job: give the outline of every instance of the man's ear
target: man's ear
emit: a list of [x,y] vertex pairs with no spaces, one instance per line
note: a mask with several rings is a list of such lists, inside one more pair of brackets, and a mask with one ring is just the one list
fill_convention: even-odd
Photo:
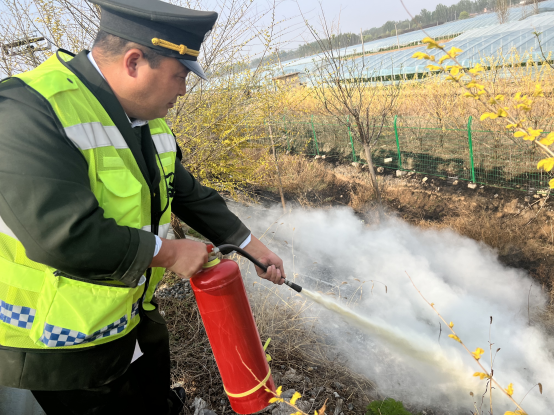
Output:
[[128,76],[135,78],[138,76],[138,71],[141,65],[145,59],[141,50],[134,48],[126,52],[123,58],[123,65]]

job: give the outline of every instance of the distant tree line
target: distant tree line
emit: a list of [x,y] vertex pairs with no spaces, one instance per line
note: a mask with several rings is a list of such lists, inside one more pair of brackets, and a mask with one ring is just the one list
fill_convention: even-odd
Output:
[[[494,12],[496,8],[497,0],[461,0],[457,3],[450,6],[438,4],[433,12],[423,8],[413,19],[408,19],[400,21],[389,21],[380,27],[376,27],[362,31],[364,42],[368,42],[409,32],[453,21],[467,19],[473,14],[488,12]],[[311,42],[300,46],[294,50],[286,51],[278,51],[278,57],[282,62],[313,55],[321,52],[318,42]],[[332,37],[333,47],[346,47],[360,44],[361,40],[360,33],[342,33]],[[509,6],[514,6],[519,5],[521,0],[506,0]],[[276,53],[266,58],[274,62],[278,61]],[[257,66],[260,62],[259,58],[252,61],[252,66]],[[538,0],[526,0],[526,2],[533,2]]]

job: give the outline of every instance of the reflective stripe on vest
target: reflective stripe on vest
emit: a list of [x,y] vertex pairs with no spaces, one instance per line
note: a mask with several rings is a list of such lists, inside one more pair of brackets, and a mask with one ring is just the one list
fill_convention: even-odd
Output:
[[[0,217],[0,345],[18,348],[78,348],[105,343],[125,335],[139,322],[138,305],[142,297],[144,309],[154,309],[150,302],[154,289],[163,276],[164,269],[154,268],[147,289],[142,277],[137,288],[130,288],[117,281],[95,281],[77,280],[43,264],[34,262],[26,256],[24,247]],[[119,225],[150,231],[152,221],[150,190],[124,138],[99,102],[77,77],[58,60],[56,54],[35,69],[17,76],[49,101],[66,134],[88,161],[90,186],[106,218],[113,218]],[[172,133],[163,119],[149,121],[150,132],[159,156],[158,166],[161,175],[174,173],[176,146]],[[169,229],[171,213],[169,208],[163,215],[158,227],[160,236],[165,237]],[[166,206],[168,194],[163,177],[160,183],[161,208]],[[72,58],[61,53],[59,58],[68,60]]]

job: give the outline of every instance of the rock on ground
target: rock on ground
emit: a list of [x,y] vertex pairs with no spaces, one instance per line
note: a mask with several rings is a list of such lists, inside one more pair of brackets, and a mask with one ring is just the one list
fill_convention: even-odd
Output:
[[179,280],[172,286],[167,286],[159,288],[155,293],[155,297],[163,299],[168,298],[172,298],[178,300],[183,300],[187,296],[192,293],[190,282],[185,280]]
[[208,408],[207,407],[207,403],[201,397],[197,396],[194,400],[191,406],[191,407],[195,409],[194,411],[194,415],[216,415],[216,413],[212,410]]

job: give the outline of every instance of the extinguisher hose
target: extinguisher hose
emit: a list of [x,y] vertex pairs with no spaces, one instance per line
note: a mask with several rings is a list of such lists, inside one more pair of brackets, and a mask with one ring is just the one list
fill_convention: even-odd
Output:
[[[264,265],[244,250],[237,246],[229,244],[224,244],[217,247],[212,251],[213,253],[222,252],[228,252],[235,251],[250,261],[265,272],[267,272],[268,267]],[[302,287],[296,284],[285,279],[284,283],[291,288],[299,293],[302,291]]]

